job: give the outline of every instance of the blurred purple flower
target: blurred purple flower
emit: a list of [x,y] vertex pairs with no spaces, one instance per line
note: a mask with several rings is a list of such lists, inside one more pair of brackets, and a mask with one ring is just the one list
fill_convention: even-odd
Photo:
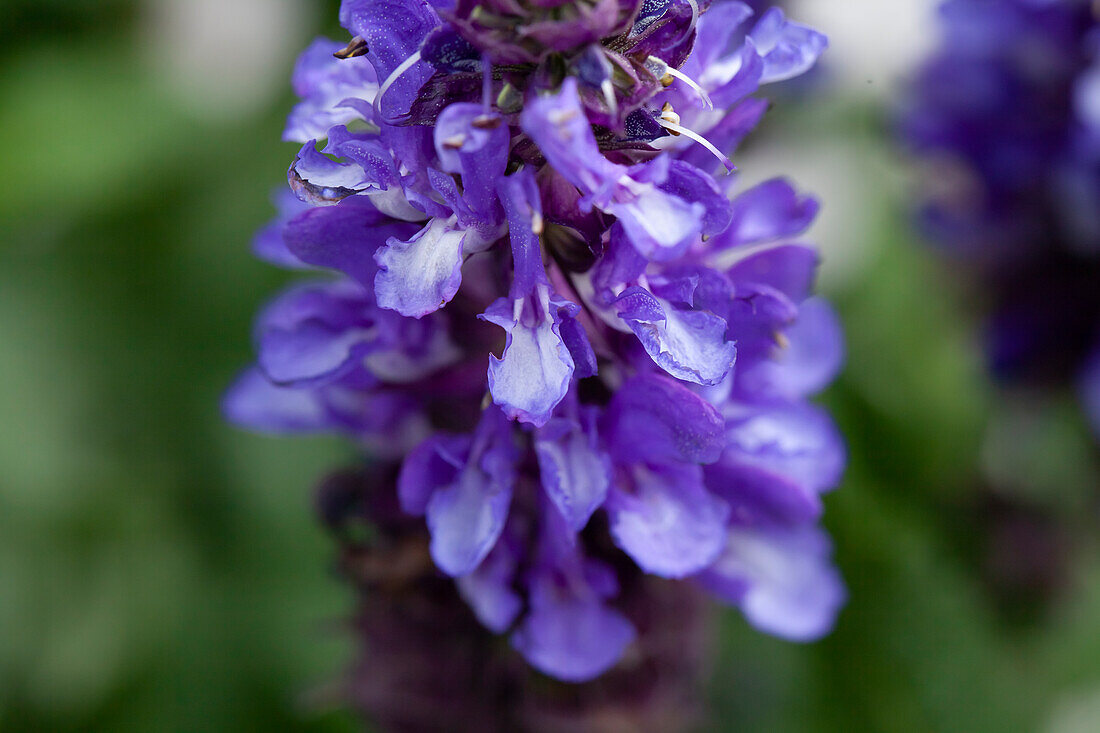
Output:
[[845,596],[826,537],[817,529],[822,494],[838,484],[845,459],[843,444],[829,417],[806,400],[830,382],[844,358],[841,331],[827,304],[811,297],[817,254],[805,245],[788,243],[808,228],[819,206],[780,179],[735,194],[729,155],[760,119],[765,104],[749,96],[761,85],[804,73],[826,47],[825,37],[771,9],[757,19],[743,2],[696,3],[692,0],[543,3],[344,0],[340,18],[355,37],[348,46],[317,40],[296,67],[294,84],[304,101],[292,113],[286,136],[305,142],[287,174],[297,202],[281,202],[283,214],[255,243],[259,255],[281,266],[335,272],[335,277],[292,289],[267,308],[255,329],[259,363],[230,390],[225,406],[231,420],[253,428],[280,431],[336,430],[360,440],[370,457],[400,464],[394,483],[402,512],[427,520],[429,553],[486,628],[503,635],[536,668],[563,681],[589,681],[613,667],[639,638],[638,623],[620,607],[627,579],[640,571],[705,587],[767,632],[802,641],[827,633]]
[[1079,383],[1093,421],[1100,425],[1095,353],[1100,353],[1100,155],[1100,24],[1093,4],[1085,0],[951,0],[940,7],[943,40],[938,51],[921,67],[900,118],[904,139],[927,163],[931,173],[921,213],[921,223],[943,250],[970,263],[986,289],[993,308],[988,321],[986,347],[992,371],[1004,380],[1063,386]]

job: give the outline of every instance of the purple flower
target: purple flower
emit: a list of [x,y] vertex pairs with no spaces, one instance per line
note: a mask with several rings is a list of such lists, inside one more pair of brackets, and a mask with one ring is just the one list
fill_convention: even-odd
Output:
[[394,488],[402,511],[427,523],[430,556],[487,630],[505,635],[534,668],[561,680],[584,681],[605,673],[641,638],[636,620],[620,603],[641,572],[705,587],[768,632],[803,641],[828,631],[844,596],[818,523],[822,494],[839,483],[845,449],[829,417],[807,399],[829,383],[844,359],[840,327],[826,304],[811,297],[817,252],[788,241],[808,229],[819,205],[780,179],[738,192],[729,157],[759,120],[766,103],[748,96],[762,85],[807,71],[825,47],[824,37],[771,9],[758,18],[741,2],[590,0],[574,3],[453,2],[344,0],[340,20],[354,37],[346,47],[318,40],[304,56],[294,78],[301,97],[287,134],[304,143],[287,175],[297,201],[281,201],[283,215],[257,239],[256,252],[281,266],[329,271],[330,278],[290,290],[264,312],[257,327],[258,364],[229,392],[225,411],[237,423],[277,431],[337,430],[358,439],[370,457],[398,463]]
[[1100,348],[1100,199],[1100,58],[1097,54],[1098,18],[1088,1],[1040,2],[1033,0],[953,0],[941,6],[942,44],[919,71],[899,118],[904,141],[926,161],[934,179],[921,203],[920,221],[929,236],[947,255],[965,261],[991,304],[985,340],[991,371],[1003,381],[1058,387],[1081,384],[1084,405],[1098,424],[1094,370],[1089,356]]

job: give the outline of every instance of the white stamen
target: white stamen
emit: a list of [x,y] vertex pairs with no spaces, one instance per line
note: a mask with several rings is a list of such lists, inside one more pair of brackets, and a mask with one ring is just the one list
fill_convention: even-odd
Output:
[[696,0],[687,0],[692,7],[692,19],[687,32],[690,33],[695,29],[700,15],[700,11]]
[[713,103],[706,90],[692,79],[676,69],[669,67],[665,70],[667,74],[685,83],[695,91],[703,103],[705,108],[709,109],[713,108]]
[[677,79],[685,83],[696,93],[706,109],[713,108],[713,103],[706,90],[698,83],[685,74],[672,67],[658,57],[650,56],[646,60],[645,65],[646,69],[661,81],[664,86],[670,86],[673,79]]
[[656,122],[663,127],[673,133],[686,136],[704,147],[716,157],[723,164],[727,171],[731,172],[736,168],[731,160],[709,141],[697,133],[683,126],[670,121],[662,117],[657,117]]
[[420,52],[417,51],[404,60],[399,66],[395,68],[387,78],[380,88],[374,100],[373,107],[381,119],[389,121],[382,113],[381,104],[383,98],[390,87],[398,81],[403,74],[420,61],[421,57]]

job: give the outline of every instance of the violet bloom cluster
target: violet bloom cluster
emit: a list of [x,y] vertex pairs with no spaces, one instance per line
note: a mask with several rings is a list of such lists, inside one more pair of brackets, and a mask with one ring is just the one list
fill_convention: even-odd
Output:
[[845,596],[820,521],[823,493],[838,484],[846,456],[829,415],[807,401],[833,378],[844,356],[840,328],[828,305],[810,296],[819,255],[796,239],[813,221],[819,205],[779,179],[738,192],[729,156],[768,106],[752,95],[760,86],[805,73],[825,48],[825,37],[772,9],[757,17],[743,2],[692,0],[436,0],[344,0],[339,17],[352,42],[316,41],[301,57],[293,78],[302,101],[291,114],[284,137],[304,144],[291,166],[281,217],[256,240],[257,255],[281,266],[328,272],[291,289],[265,308],[255,329],[259,363],[230,390],[225,411],[239,424],[274,432],[339,431],[355,438],[373,460],[400,462],[394,488],[405,513],[426,518],[432,558],[487,628],[507,638],[535,668],[565,681],[589,680],[613,666],[636,637],[636,628],[618,606],[620,573],[592,548],[608,545],[647,574],[694,583],[738,608],[758,629],[798,641],[827,633]]
[[921,216],[922,224],[942,249],[971,263],[982,282],[992,310],[987,329],[987,349],[992,372],[1007,381],[1053,386],[1079,384],[1098,431],[1100,427],[1100,58],[1097,54],[1100,26],[1094,3],[1084,0],[949,0],[940,9],[943,44],[921,69],[901,115],[904,139],[928,162],[933,175]]

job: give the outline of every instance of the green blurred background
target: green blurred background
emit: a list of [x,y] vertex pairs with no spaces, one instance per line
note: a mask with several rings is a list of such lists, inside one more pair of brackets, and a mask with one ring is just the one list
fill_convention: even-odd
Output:
[[[280,183],[294,148],[279,142],[293,56],[317,31],[335,35],[336,0],[0,0],[0,136],[4,174],[0,204],[0,731],[79,731],[353,731],[355,721],[318,703],[317,691],[338,672],[352,650],[339,625],[352,597],[331,574],[331,547],[311,517],[310,492],[315,478],[352,455],[338,440],[268,440],[225,426],[217,410],[221,390],[250,358],[250,317],[287,277],[249,255],[250,235],[271,215],[270,194]],[[852,598],[833,636],[814,646],[794,646],[755,634],[733,613],[725,613],[712,689],[713,731],[1100,731],[1100,555],[1097,551],[1097,453],[1070,398],[999,392],[984,381],[962,285],[914,241],[906,226],[904,162],[889,150],[882,94],[858,93],[827,75],[806,99],[785,101],[740,163],[759,178],[790,170],[825,197],[827,216],[817,233],[829,257],[821,282],[842,312],[849,335],[849,369],[825,398],[841,422],[853,456],[845,485],[828,500],[827,518]]]

